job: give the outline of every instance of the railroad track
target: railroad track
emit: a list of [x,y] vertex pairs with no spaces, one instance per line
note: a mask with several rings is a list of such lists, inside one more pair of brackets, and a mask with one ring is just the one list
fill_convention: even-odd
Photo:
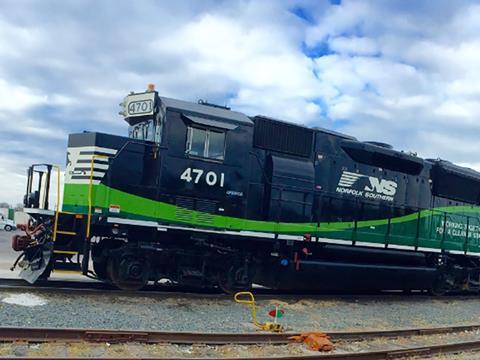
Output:
[[[144,289],[137,291],[129,291],[121,290],[107,283],[94,280],[62,280],[51,279],[46,281],[39,280],[33,286],[22,279],[14,278],[0,278],[0,290],[16,289],[21,290],[68,291],[68,292],[75,291],[90,293],[103,293],[136,295],[177,294],[182,294],[182,296],[203,296],[210,295],[224,297],[231,297],[231,294],[226,294],[218,289],[202,289],[198,288],[172,285],[152,284],[147,285]],[[306,297],[332,299],[356,299],[365,298],[369,299],[374,298],[385,299],[390,298],[420,299],[438,298],[423,292],[419,292],[407,294],[400,292],[381,292],[335,293],[326,293],[302,291],[295,292],[291,291],[276,290],[260,287],[253,289],[255,296],[260,297],[282,296],[283,297]],[[463,293],[445,295],[444,298],[454,298],[456,299],[478,297],[478,294],[467,294]]]
[[181,293],[206,295],[211,294],[222,294],[221,290],[205,290],[194,288],[183,287],[172,285],[156,285],[152,284],[148,285],[143,289],[135,292],[130,291],[120,290],[112,285],[104,282],[93,280],[86,281],[82,280],[39,280],[33,285],[21,279],[9,278],[0,278],[0,290],[16,289],[25,290],[36,290],[34,289],[50,291],[78,291],[94,293],[102,293],[106,292],[110,293],[133,294],[133,293],[145,295],[151,293]]
[[[237,345],[278,345],[291,343],[288,337],[299,334],[293,333],[249,333],[243,334],[221,333],[205,333],[142,331],[108,330],[74,329],[26,328],[0,327],[0,342],[44,343],[49,342],[90,342],[114,344],[119,343],[170,344]],[[331,353],[320,353],[312,352],[306,355],[290,355],[275,357],[284,360],[345,359],[389,359],[416,356],[426,357],[431,355],[480,350],[480,334],[477,334],[476,339],[469,339],[439,343],[423,342],[418,338],[439,335],[451,335],[480,331],[480,324],[474,325],[429,328],[371,331],[345,332],[332,332],[328,334],[335,344],[357,341],[367,342],[376,339],[388,338],[393,339],[398,338],[403,340],[415,337],[411,345],[405,345],[405,341],[402,342],[402,348],[391,348],[350,352],[339,349]],[[235,359],[265,359],[268,357],[235,357]],[[14,357],[18,359],[27,359],[30,357]],[[221,360],[234,359],[215,357]],[[86,359],[89,357],[79,357],[76,359]],[[53,357],[53,359],[64,359],[61,357]],[[117,360],[123,358],[116,356]]]

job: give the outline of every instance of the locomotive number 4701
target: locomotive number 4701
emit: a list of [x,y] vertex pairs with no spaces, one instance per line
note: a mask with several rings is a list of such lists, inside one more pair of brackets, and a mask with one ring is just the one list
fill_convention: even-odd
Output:
[[224,187],[224,180],[225,176],[223,172],[218,174],[213,171],[208,171],[205,175],[205,171],[201,169],[188,168],[180,175],[180,179],[189,182],[194,182],[194,184],[198,184],[200,181],[204,181],[207,185],[212,186],[219,185],[220,187]]

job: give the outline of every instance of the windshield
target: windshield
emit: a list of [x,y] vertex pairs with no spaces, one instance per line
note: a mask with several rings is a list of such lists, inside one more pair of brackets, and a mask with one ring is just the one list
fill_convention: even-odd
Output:
[[142,122],[135,125],[129,127],[129,137],[135,139],[153,141],[154,141],[155,138],[154,125],[153,119],[148,121]]

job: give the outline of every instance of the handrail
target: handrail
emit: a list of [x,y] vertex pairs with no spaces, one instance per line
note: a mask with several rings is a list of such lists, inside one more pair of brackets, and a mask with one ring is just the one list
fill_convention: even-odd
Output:
[[53,165],[51,166],[57,169],[57,191],[56,202],[55,215],[54,228],[53,237],[53,241],[57,241],[56,240],[58,225],[59,212],[60,194],[60,166],[58,165]]

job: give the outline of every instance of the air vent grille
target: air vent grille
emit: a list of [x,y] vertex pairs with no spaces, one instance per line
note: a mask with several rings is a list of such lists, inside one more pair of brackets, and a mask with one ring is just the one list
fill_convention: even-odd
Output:
[[312,152],[314,133],[312,129],[264,117],[258,116],[254,118],[255,122],[254,135],[254,146],[260,148],[289,154],[302,157],[310,157]]
[[177,220],[184,222],[190,222],[193,220],[193,216],[194,200],[190,198],[178,197],[177,196],[176,203],[176,208],[175,215]]
[[[209,200],[189,198],[187,197],[176,197],[176,207],[175,216],[178,221],[191,223],[195,222],[207,225],[212,225],[214,222],[214,215],[216,212],[217,202]],[[194,217],[195,212],[196,216]]]
[[197,212],[198,210],[197,216],[197,220],[200,224],[201,223],[209,225],[212,225],[214,221],[214,217],[213,214],[215,213],[216,209],[216,202],[208,200],[197,200],[196,207]]

